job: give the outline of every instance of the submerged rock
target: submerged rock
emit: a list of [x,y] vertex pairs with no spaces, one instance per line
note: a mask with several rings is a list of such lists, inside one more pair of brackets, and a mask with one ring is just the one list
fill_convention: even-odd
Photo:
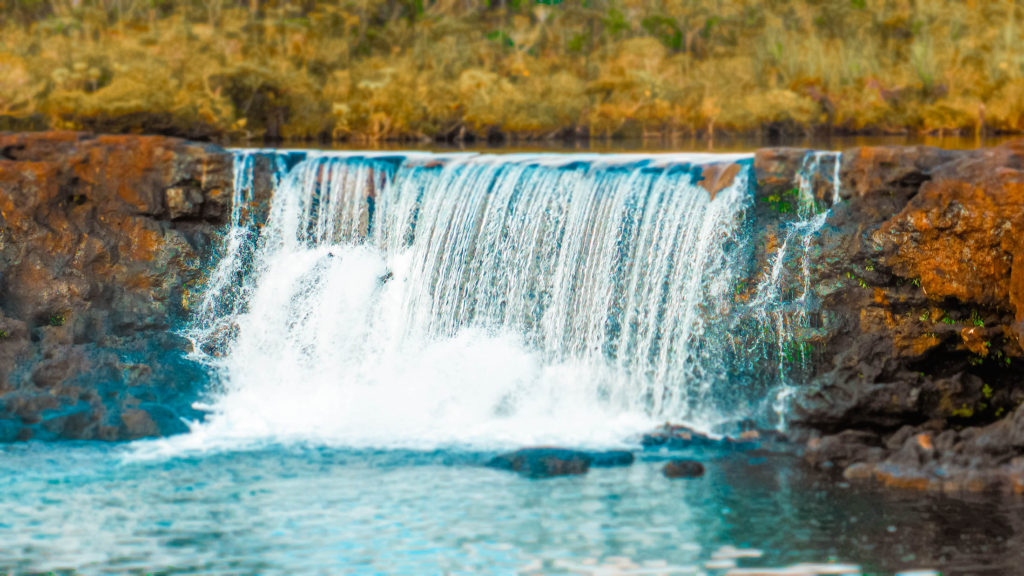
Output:
[[666,424],[665,425],[641,437],[641,444],[647,449],[657,449],[664,448],[670,450],[705,449],[732,450],[751,450],[759,448],[766,442],[778,442],[784,440],[783,436],[775,432],[763,433],[752,430],[744,432],[737,436],[728,436],[714,437],[697,431],[686,426]]
[[623,450],[613,450],[615,451],[589,452],[588,454],[591,458],[591,466],[596,468],[623,467],[632,465],[635,461],[635,456],[632,452]]
[[705,467],[702,463],[692,460],[674,460],[667,463],[663,469],[663,474],[669,478],[697,478],[703,476],[705,471]]
[[585,474],[591,466],[594,459],[590,453],[566,449],[540,447],[542,448],[527,448],[496,456],[487,463],[487,467],[513,471],[532,478],[543,478],[559,476]]
[[645,448],[666,448],[675,450],[698,447],[716,447],[722,444],[722,440],[714,439],[707,435],[696,431],[688,427],[679,425],[666,424],[663,426],[642,436],[641,443]]
[[191,343],[171,332],[186,317],[218,230],[230,213],[233,156],[217,147],[170,138],[137,136],[95,136],[79,133],[41,133],[37,134],[0,134],[0,423],[0,440],[39,439],[87,439],[120,440],[169,434],[186,429],[180,418],[198,416],[189,406],[206,380],[205,371],[187,358]]

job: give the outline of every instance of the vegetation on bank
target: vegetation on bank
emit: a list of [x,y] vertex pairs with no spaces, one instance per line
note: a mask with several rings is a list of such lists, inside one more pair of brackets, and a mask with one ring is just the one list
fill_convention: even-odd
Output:
[[1024,3],[1014,0],[188,0],[0,0],[0,129],[63,128],[116,132],[145,132],[218,139],[354,140],[589,137],[662,137],[727,134],[1024,132]]

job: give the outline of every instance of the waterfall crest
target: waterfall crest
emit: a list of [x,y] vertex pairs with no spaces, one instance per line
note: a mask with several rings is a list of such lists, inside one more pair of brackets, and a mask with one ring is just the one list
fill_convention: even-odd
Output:
[[[761,277],[753,302],[739,296],[750,279],[753,195],[750,157],[713,155],[535,155],[296,153],[239,151],[236,160],[235,208],[220,262],[212,272],[190,336],[220,376],[221,387],[212,393],[207,422],[194,426],[193,437],[304,440],[362,446],[512,445],[542,443],[615,444],[666,420],[711,429],[748,418],[772,426],[779,418],[771,408],[785,384],[777,371],[764,369],[767,351],[784,344],[792,318],[775,307],[781,266],[790,250],[810,250],[805,240],[825,218],[810,213],[791,228],[778,255],[777,270]],[[253,202],[253,161],[271,159],[274,191],[265,224],[243,209]],[[722,166],[739,167],[724,186],[708,186]],[[820,156],[806,161],[804,171],[819,171]]]

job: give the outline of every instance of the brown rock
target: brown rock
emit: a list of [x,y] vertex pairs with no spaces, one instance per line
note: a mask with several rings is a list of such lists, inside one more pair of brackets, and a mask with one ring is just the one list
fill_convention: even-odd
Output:
[[1010,283],[1016,234],[1024,232],[1024,176],[1019,173],[1007,176],[1004,182],[968,182],[946,179],[926,183],[902,211],[880,228],[874,237],[885,255],[881,261],[901,277],[919,280],[925,294],[936,301],[951,297],[964,303],[992,307],[1010,305]]
[[796,186],[797,173],[805,156],[811,150],[800,148],[768,148],[759,150],[755,153],[754,162],[754,169],[757,182],[757,192],[759,196],[766,196],[789,190]]
[[712,199],[722,190],[733,184],[736,177],[741,171],[742,167],[739,163],[732,162],[730,163],[714,163],[703,166],[699,185],[707,191]]
[[844,151],[840,173],[842,183],[841,194],[844,199],[876,196],[882,194],[915,193],[922,183],[930,179],[932,170],[941,165],[948,162],[960,153],[929,147],[909,147],[885,146],[858,148]]
[[705,472],[705,468],[702,463],[692,460],[674,460],[667,463],[663,469],[663,474],[668,478],[676,479],[679,478],[697,478],[703,476]]

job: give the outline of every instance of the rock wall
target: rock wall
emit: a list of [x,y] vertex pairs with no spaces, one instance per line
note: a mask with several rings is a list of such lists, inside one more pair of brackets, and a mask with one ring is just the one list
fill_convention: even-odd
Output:
[[[861,148],[843,152],[841,175],[841,202],[835,205],[817,242],[813,282],[822,310],[814,374],[802,390],[794,414],[797,433],[809,439],[807,457],[814,465],[840,470],[849,478],[873,478],[890,484],[945,489],[1024,489],[1024,425],[1024,282],[1024,141],[991,149],[951,152],[930,148]],[[798,155],[763,150],[755,160],[763,186],[787,186],[783,178]]]
[[37,439],[128,439],[183,431],[182,417],[194,416],[189,407],[205,382],[205,371],[187,359],[191,344],[171,331],[184,317],[218,231],[231,210],[232,156],[219,148],[163,137],[127,136],[94,136],[78,133],[43,133],[35,134],[0,134],[0,441]]

